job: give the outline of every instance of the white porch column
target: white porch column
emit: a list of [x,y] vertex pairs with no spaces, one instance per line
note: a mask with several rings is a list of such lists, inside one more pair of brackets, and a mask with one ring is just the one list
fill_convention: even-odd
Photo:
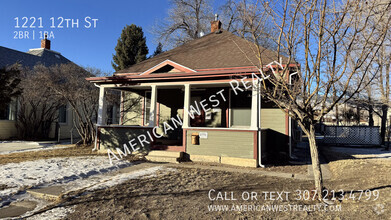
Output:
[[188,112],[190,107],[190,105],[191,89],[190,84],[185,84],[184,102],[184,108],[183,123],[182,128],[189,128],[190,123],[189,123],[190,121]]
[[250,129],[253,130],[259,130],[259,113],[260,109],[258,109],[259,105],[259,95],[260,95],[259,91],[259,87],[255,87],[253,86],[252,90],[252,94],[251,111],[251,122]]
[[98,116],[97,125],[106,125],[106,115],[107,111],[106,107],[105,92],[105,88],[101,86],[100,87],[99,97],[99,101]]
[[157,112],[156,113],[157,104],[156,106],[157,100],[157,87],[156,85],[152,85],[151,88],[151,98],[149,120],[149,126],[152,127],[156,126]]

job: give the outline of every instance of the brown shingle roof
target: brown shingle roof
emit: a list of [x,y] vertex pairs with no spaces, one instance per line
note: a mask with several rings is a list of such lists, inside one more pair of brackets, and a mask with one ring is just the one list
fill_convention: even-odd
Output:
[[[166,60],[170,60],[187,67],[195,70],[198,69],[223,68],[253,66],[259,66],[259,61],[257,57],[257,50],[254,44],[227,31],[223,31],[220,33],[211,33],[202,37],[189,42],[185,44],[134,65],[126,69],[118,71],[117,73],[128,73],[143,72],[153,67]],[[275,52],[262,48],[262,59],[264,65],[265,65],[273,61],[278,61]]]

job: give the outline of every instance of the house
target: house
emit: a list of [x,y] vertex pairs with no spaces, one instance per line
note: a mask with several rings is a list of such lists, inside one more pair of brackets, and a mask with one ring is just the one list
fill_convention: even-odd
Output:
[[[257,89],[246,89],[244,84],[250,85],[254,77],[260,77],[257,55],[255,45],[250,42],[222,29],[220,21],[211,21],[211,33],[118,72],[108,77],[95,77],[86,79],[100,88],[97,134],[96,148],[102,151],[114,150],[118,148],[124,151],[142,149],[153,150],[155,155],[157,150],[179,152],[189,156],[192,161],[210,161],[236,165],[256,167],[271,162],[271,158],[288,157],[291,152],[293,142],[291,138],[293,125],[287,113],[266,100],[262,100]],[[112,89],[122,91],[120,125],[108,125],[104,124],[106,109],[105,92]],[[285,59],[276,57],[273,51],[261,48],[263,62],[268,63]]]
[[[51,41],[45,38],[41,40],[41,48],[31,49],[27,52],[23,52],[0,46],[0,67],[5,67],[14,65],[16,63],[24,67],[32,68],[37,65],[40,64],[47,66],[70,63],[72,62],[60,54],[62,53],[51,50]],[[17,117],[18,105],[17,100],[13,100],[5,110],[0,111],[0,139],[8,139],[17,137],[16,123]],[[71,134],[70,130],[73,128],[72,112],[69,106],[64,106],[59,109],[59,117],[58,121],[61,129],[60,138],[70,138]],[[51,138],[55,136],[55,126],[52,126]],[[75,129],[74,134],[78,133]]]

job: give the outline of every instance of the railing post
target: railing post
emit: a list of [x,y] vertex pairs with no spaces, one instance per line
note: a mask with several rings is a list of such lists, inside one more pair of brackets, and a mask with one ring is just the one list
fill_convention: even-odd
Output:
[[156,126],[156,112],[157,94],[157,87],[156,85],[152,85],[151,88],[151,99],[150,112],[148,122],[149,120],[149,126],[152,127]]
[[100,85],[99,98],[99,103],[98,116],[97,125],[105,125],[106,123],[106,115],[107,111],[106,107],[105,92],[105,88],[101,86]]
[[189,122],[189,116],[188,112],[190,107],[190,105],[191,89],[190,84],[185,84],[184,102],[184,110],[183,119],[183,123],[182,127],[185,128],[189,128],[190,123]]

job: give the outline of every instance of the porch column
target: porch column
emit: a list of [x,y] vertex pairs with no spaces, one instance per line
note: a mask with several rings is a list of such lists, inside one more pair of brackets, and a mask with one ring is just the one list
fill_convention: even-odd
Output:
[[259,125],[258,121],[259,113],[260,109],[258,112],[259,102],[259,87],[257,87],[253,86],[252,90],[252,94],[251,111],[251,122],[250,129],[253,130],[257,130],[259,129]]
[[184,108],[183,123],[182,128],[189,128],[190,123],[189,122],[189,111],[188,113],[190,106],[191,89],[190,84],[185,84],[184,102]]
[[100,85],[99,97],[99,101],[98,116],[97,125],[106,125],[106,115],[107,111],[106,107],[105,92],[105,88],[101,86]]
[[151,98],[149,120],[149,126],[152,127],[156,126],[156,118],[157,114],[156,110],[157,94],[157,87],[156,85],[152,85],[151,88]]

